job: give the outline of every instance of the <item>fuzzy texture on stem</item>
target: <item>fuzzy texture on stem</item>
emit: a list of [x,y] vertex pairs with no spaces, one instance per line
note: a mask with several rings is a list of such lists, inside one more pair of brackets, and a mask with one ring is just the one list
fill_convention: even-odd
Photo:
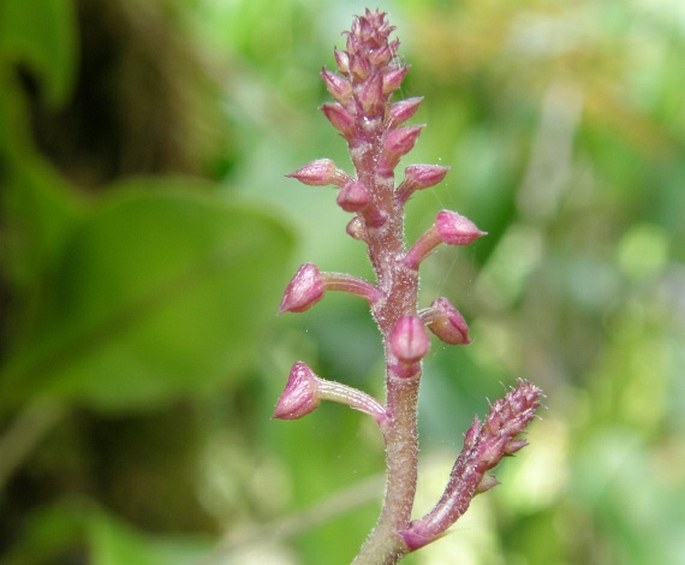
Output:
[[346,34],[346,49],[333,51],[338,73],[323,69],[321,76],[335,102],[322,105],[323,114],[347,142],[356,176],[347,175],[328,159],[318,159],[288,175],[309,186],[334,185],[340,189],[336,201],[343,211],[354,214],[345,231],[352,237],[364,243],[376,277],[375,284],[342,273],[321,273],[311,262],[304,265],[287,286],[280,311],[303,312],[320,300],[326,290],[340,290],[365,298],[380,332],[385,354],[385,405],[356,389],[318,377],[301,361],[294,365],[273,417],[291,419],[307,414],[324,399],[342,402],[375,418],[382,433],[386,448],[386,485],[382,508],[376,525],[355,559],[356,564],[391,565],[398,562],[404,555],[440,537],[466,509],[474,496],[496,486],[496,480],[485,473],[503,457],[521,449],[526,443],[516,438],[533,417],[541,392],[523,381],[502,400],[496,402],[483,425],[476,419],[466,437],[444,493],[432,511],[418,521],[410,520],[416,491],[418,460],[417,404],[423,359],[431,346],[426,327],[447,344],[469,344],[468,327],[459,311],[445,298],[436,299],[430,307],[417,312],[418,272],[422,260],[439,244],[466,246],[485,234],[473,222],[453,211],[440,210],[434,223],[407,252],[404,236],[404,206],[413,193],[441,182],[449,168],[435,165],[407,165],[402,183],[395,187],[394,170],[402,158],[413,148],[424,126],[403,124],[414,115],[422,99],[418,97],[391,103],[409,68],[397,58],[398,40],[388,40],[393,30],[383,12],[366,10],[364,15],[356,18]]

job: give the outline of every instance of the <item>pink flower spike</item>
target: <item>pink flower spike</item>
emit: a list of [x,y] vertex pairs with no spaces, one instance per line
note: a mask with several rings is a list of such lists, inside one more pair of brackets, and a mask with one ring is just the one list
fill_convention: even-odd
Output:
[[398,187],[396,191],[396,198],[399,203],[405,203],[415,191],[431,187],[437,184],[443,180],[450,168],[436,165],[421,164],[419,165],[411,165],[405,168],[403,181]]
[[361,181],[351,181],[341,188],[339,192],[336,200],[339,206],[344,210],[348,212],[357,212],[362,210],[368,205],[370,198],[369,192],[366,186]]
[[286,289],[279,308],[279,313],[290,312],[301,312],[305,311],[322,299],[325,291],[324,282],[324,278],[316,265],[312,263],[305,263],[299,269],[289,283]]
[[414,364],[419,362],[427,353],[430,347],[430,341],[424,327],[423,323],[418,316],[411,315],[407,315],[400,318],[390,335],[389,341],[391,353],[404,364]]
[[300,418],[308,414],[317,408],[320,403],[317,392],[318,384],[318,379],[314,372],[303,362],[299,361],[292,366],[286,386],[277,403],[272,417],[276,419],[291,420]]
[[421,319],[434,334],[445,343],[457,345],[470,343],[468,332],[468,326],[460,312],[453,306],[447,298],[442,297],[435,300],[431,305],[431,307],[424,310],[420,313]]
[[405,122],[414,115],[423,99],[423,97],[415,97],[400,101],[391,105],[386,118],[389,127],[394,128]]
[[397,90],[400,86],[410,67],[409,65],[405,65],[392,69],[383,76],[383,93],[387,95]]
[[479,230],[475,224],[467,218],[455,212],[447,210],[443,210],[438,213],[436,219],[435,226],[443,242],[449,245],[460,246],[464,246],[468,245],[480,237],[486,235],[486,232]]
[[322,68],[321,75],[323,80],[329,93],[337,100],[341,102],[349,99],[352,94],[352,86],[346,78],[331,72],[324,68]]
[[306,185],[313,186],[324,186],[333,185],[341,187],[352,178],[338,168],[332,160],[326,158],[322,158],[311,162],[297,170],[285,176],[295,179]]

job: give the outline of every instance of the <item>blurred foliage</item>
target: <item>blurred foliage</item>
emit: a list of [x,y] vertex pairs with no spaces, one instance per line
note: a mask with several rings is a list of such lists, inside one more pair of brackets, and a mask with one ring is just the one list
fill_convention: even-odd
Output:
[[[382,492],[383,445],[371,422],[340,406],[326,405],[300,422],[272,422],[269,415],[292,362],[303,358],[321,374],[382,395],[382,355],[364,305],[333,295],[302,316],[273,317],[282,288],[299,262],[314,261],[324,269],[370,275],[361,245],[344,234],[347,216],[334,205],[332,191],[297,187],[282,175],[319,156],[350,165],[343,144],[315,108],[328,98],[316,71],[333,66],[332,47],[364,3],[339,0],[2,0],[0,11],[0,562],[11,564],[94,563],[348,563],[374,522]],[[462,308],[475,341],[466,348],[432,347],[421,395],[422,470],[417,514],[438,497],[468,422],[520,374],[546,389],[548,409],[528,434],[531,445],[497,471],[502,485],[477,500],[450,535],[405,560],[417,564],[677,564],[685,553],[685,254],[685,66],[685,9],[679,0],[397,0],[380,2],[398,29],[402,55],[412,66],[402,94],[426,96],[416,121],[428,123],[410,162],[439,162],[453,167],[444,184],[419,195],[408,204],[408,238],[421,234],[441,206],[460,210],[490,234],[471,249],[441,249],[424,267],[421,303],[443,294]]]

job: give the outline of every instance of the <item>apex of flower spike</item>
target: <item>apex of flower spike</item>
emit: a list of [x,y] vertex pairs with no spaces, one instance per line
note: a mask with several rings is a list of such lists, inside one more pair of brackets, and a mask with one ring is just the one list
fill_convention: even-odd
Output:
[[301,418],[316,409],[319,405],[320,401],[317,395],[318,379],[314,372],[304,362],[298,361],[292,366],[286,386],[278,400],[272,418],[279,419],[289,420]]

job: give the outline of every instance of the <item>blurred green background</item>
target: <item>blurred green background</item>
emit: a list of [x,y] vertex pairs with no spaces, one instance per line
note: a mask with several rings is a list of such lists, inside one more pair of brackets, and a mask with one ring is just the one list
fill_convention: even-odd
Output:
[[[332,49],[364,3],[336,0],[1,0],[0,19],[0,562],[4,564],[347,564],[375,521],[382,491],[383,447],[371,421],[341,406],[327,404],[300,422],[275,422],[269,416],[292,363],[302,358],[320,374],[382,396],[382,359],[375,328],[362,303],[345,296],[330,296],[305,315],[275,317],[281,291],[300,262],[313,261],[324,269],[371,276],[361,245],[344,234],[347,217],[335,204],[333,190],[305,188],[282,176],[319,156],[350,167],[343,143],[316,108],[328,98],[317,71],[333,65]],[[474,341],[469,347],[447,348],[435,341],[425,369],[421,400],[422,467],[417,515],[438,497],[469,421],[520,375],[545,388],[547,408],[528,434],[531,445],[496,470],[501,486],[478,498],[450,535],[405,560],[414,564],[683,564],[685,556],[685,5],[679,0],[385,0],[377,3],[397,25],[403,59],[412,65],[401,95],[426,97],[414,122],[429,124],[406,163],[439,163],[453,167],[444,184],[416,196],[408,206],[408,238],[418,237],[440,208],[458,209],[490,234],[469,249],[442,249],[424,264],[420,303],[444,294],[465,313]]]

